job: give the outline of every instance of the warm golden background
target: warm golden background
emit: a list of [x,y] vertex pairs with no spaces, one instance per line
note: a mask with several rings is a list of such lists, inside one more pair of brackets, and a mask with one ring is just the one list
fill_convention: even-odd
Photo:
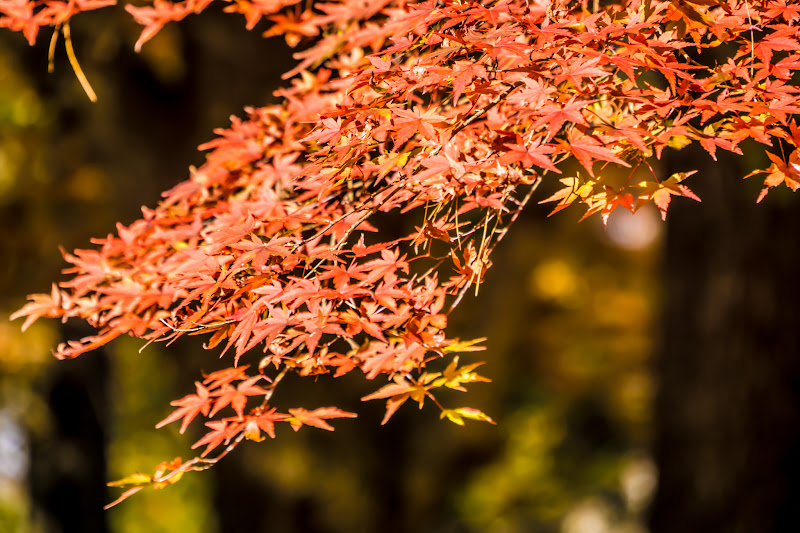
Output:
[[798,292],[798,200],[780,189],[755,206],[759,184],[738,181],[762,156],[748,149],[744,158],[714,163],[698,152],[671,154],[663,172],[702,168],[690,184],[704,199],[703,205],[676,198],[668,225],[652,210],[614,214],[606,232],[598,218],[578,223],[579,208],[548,218],[546,205],[530,208],[496,252],[493,267],[478,296],[462,304],[450,322],[456,337],[488,337],[486,352],[473,355],[493,383],[472,386],[469,403],[493,416],[498,426],[474,423],[461,428],[439,419],[436,411],[406,407],[381,428],[382,406],[357,401],[380,386],[353,375],[342,379],[292,380],[279,392],[294,404],[311,408],[332,403],[361,414],[358,420],[339,422],[336,433],[283,431],[275,441],[246,444],[209,472],[191,474],[163,491],[145,491],[105,513],[100,507],[117,496],[102,484],[181,454],[186,459],[197,434],[178,435],[176,426],[156,431],[153,426],[170,412],[169,401],[191,392],[200,367],[208,372],[225,365],[190,339],[166,347],[123,338],[102,351],[68,362],[53,361],[49,349],[63,338],[81,335],[82,325],[40,321],[24,334],[7,319],[28,293],[46,291],[62,267],[58,246],[78,248],[136,218],[141,205],[155,205],[161,192],[183,179],[204,158],[195,148],[245,106],[264,104],[292,62],[286,45],[245,31],[242,19],[213,11],[166,28],[137,55],[132,50],[139,30],[120,9],[77,16],[71,28],[78,58],[100,99],[95,105],[86,99],[62,52],[56,53],[56,73],[46,74],[48,34],[32,49],[19,34],[0,33],[0,494],[0,531],[9,533],[416,532],[498,532],[627,533],[693,531],[795,531],[800,417],[800,296]]

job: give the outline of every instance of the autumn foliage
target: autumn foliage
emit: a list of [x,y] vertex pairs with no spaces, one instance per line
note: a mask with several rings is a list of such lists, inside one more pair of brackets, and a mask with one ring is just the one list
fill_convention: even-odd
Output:
[[[180,421],[182,432],[199,416],[208,430],[195,446],[204,450],[194,460],[162,463],[153,476],[138,474],[116,483],[133,491],[176,481],[184,471],[205,468],[245,439],[258,441],[275,435],[275,424],[331,430],[330,419],[356,416],[333,407],[276,411],[270,400],[287,371],[303,376],[360,371],[369,379],[391,379],[365,398],[386,400],[385,423],[404,402],[432,402],[452,421],[492,420],[480,410],[444,407],[435,394],[486,379],[475,373],[476,364],[461,365],[456,354],[477,349],[475,343],[447,337],[447,316],[469,290],[477,291],[494,250],[543,180],[553,180],[553,213],[576,203],[605,220],[618,206],[633,211],[652,201],[665,217],[672,195],[698,199],[683,182],[692,171],[661,177],[658,161],[666,151],[698,143],[714,158],[719,150],[741,153],[740,145],[751,140],[771,148],[765,182],[765,190],[784,183],[794,190],[800,187],[797,68],[800,64],[800,4],[783,0],[635,0],[626,2],[426,0],[344,0],[312,3],[295,0],[236,0],[224,10],[244,14],[248,30],[263,22],[266,35],[281,35],[300,50],[279,104],[251,109],[199,149],[208,151],[206,162],[131,225],[95,242],[95,248],[66,253],[71,279],[32,299],[15,317],[26,316],[25,327],[40,317],[81,318],[97,329],[97,335],[57,346],[56,357],[73,358],[125,333],[152,342],[199,334],[207,335],[206,347],[220,349],[232,366],[199,378],[195,393],[171,403],[177,409],[158,426]],[[45,25],[64,33],[72,15],[114,2],[0,0],[0,26],[22,32],[31,44]],[[137,50],[167,24],[203,10],[212,0],[156,1],[151,5],[125,8],[143,27]],[[400,213],[415,226],[408,235],[386,242],[380,227],[380,213]]]

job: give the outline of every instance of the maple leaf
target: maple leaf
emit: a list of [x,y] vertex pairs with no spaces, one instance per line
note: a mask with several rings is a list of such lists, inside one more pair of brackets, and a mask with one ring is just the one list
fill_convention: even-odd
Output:
[[27,298],[32,301],[10,315],[9,319],[12,320],[25,316],[26,318],[21,328],[23,332],[34,322],[41,317],[57,317],[62,315],[62,294],[58,289],[57,285],[54,283],[50,294],[33,294]]
[[[209,374],[194,394],[172,403],[177,409],[158,426],[182,419],[181,432],[199,414],[214,416],[229,406],[236,416],[208,422],[202,457],[163,466],[154,475],[131,479],[123,498],[145,486],[162,487],[185,471],[207,467],[245,439],[260,441],[279,420],[331,430],[327,420],[344,414],[334,408],[280,414],[264,405],[246,411],[249,396],[270,395],[287,371],[302,377],[335,371],[337,376],[359,367],[370,380],[384,373],[395,380],[366,398],[386,400],[384,423],[410,398],[421,406],[437,386],[461,391],[467,383],[484,380],[471,366],[452,361],[441,374],[423,371],[433,357],[476,348],[448,337],[446,303],[455,308],[470,285],[478,285],[491,263],[490,254],[542,181],[549,180],[573,158],[589,172],[557,181],[552,214],[578,202],[605,221],[620,206],[633,211],[652,201],[665,217],[672,195],[698,199],[682,182],[690,172],[613,187],[594,173],[596,163],[628,166],[696,142],[716,158],[718,149],[740,154],[745,139],[793,150],[786,158],[770,153],[771,166],[752,174],[766,174],[764,193],[780,183],[800,190],[800,131],[796,124],[800,91],[794,71],[800,63],[799,9],[795,2],[715,2],[711,0],[648,0],[607,5],[591,14],[582,2],[337,0],[301,6],[299,0],[236,0],[223,9],[244,15],[249,29],[266,17],[273,23],[266,34],[282,34],[292,47],[305,37],[320,36],[299,53],[275,104],[248,109],[199,148],[207,151],[205,162],[130,225],[117,225],[116,234],[93,241],[97,248],[65,254],[69,278],[48,295],[35,295],[13,318],[25,317],[24,328],[40,317],[86,319],[99,333],[57,346],[56,357],[76,357],[126,333],[147,341],[174,340],[184,335],[209,334],[205,347],[235,347],[234,365],[250,350],[264,344],[259,372],[274,365],[277,375],[267,392],[240,367]],[[56,26],[67,36],[68,21],[79,12],[110,4],[111,0],[42,1],[0,0],[0,27],[21,32],[32,44],[42,26]],[[167,24],[204,10],[211,0],[155,0],[152,5],[125,7],[143,27],[136,49]],[[372,223],[385,212],[416,217],[414,233],[396,240],[365,243],[364,232],[378,230]],[[460,425],[465,419],[492,420],[478,410],[442,409],[442,416]],[[457,275],[442,280],[442,271],[451,260]],[[225,443],[225,449],[213,461],[201,458]],[[334,351],[347,343],[351,348],[345,355]]]
[[660,212],[663,220],[666,220],[667,209],[670,203],[671,196],[682,196],[690,198],[696,201],[702,201],[690,189],[680,183],[690,176],[696,173],[696,171],[676,173],[659,183],[645,182],[640,183],[639,186],[645,189],[644,193],[639,196],[639,200],[653,200]]
[[112,481],[107,483],[107,486],[112,487],[124,488],[133,487],[150,484],[153,480],[153,477],[149,475],[141,473],[135,473],[118,480]]
[[249,263],[252,268],[257,269],[263,269],[271,259],[277,257],[285,257],[291,255],[290,249],[284,245],[291,243],[291,239],[287,237],[273,239],[268,242],[264,242],[259,238],[252,234],[249,240],[238,240],[230,246],[237,250],[245,251],[233,264],[231,268],[235,270]]
[[600,160],[615,163],[625,167],[631,167],[628,163],[619,158],[613,151],[591,136],[584,135],[573,129],[568,132],[567,138],[567,142],[562,141],[565,149],[573,153],[576,158],[593,178],[595,175],[592,167],[595,160]]
[[296,432],[304,425],[310,426],[329,431],[333,431],[335,429],[325,420],[337,418],[354,418],[358,416],[354,413],[350,413],[334,407],[319,408],[311,411],[300,408],[288,409],[291,416],[286,419]]
[[142,473],[135,473],[119,480],[107,483],[107,486],[124,488],[129,487],[121,496],[111,503],[103,507],[104,511],[116,505],[146,487],[151,487],[155,489],[161,489],[171,484],[177,483],[182,477],[186,464],[182,462],[181,457],[177,457],[171,461],[166,461],[159,463],[156,467],[154,475],[150,476]]
[[501,156],[497,161],[501,164],[510,164],[519,162],[525,167],[530,167],[533,165],[558,173],[562,172],[556,168],[551,159],[547,156],[555,152],[555,147],[541,144],[541,139],[537,139],[528,145],[518,144],[512,144],[506,145],[509,151]]
[[202,452],[201,457],[205,457],[207,455],[221,444],[229,442],[232,437],[235,433],[236,428],[226,421],[210,421],[205,424],[210,430],[200,439],[192,445],[192,449],[206,445],[206,449]]
[[464,422],[463,419],[466,418],[479,421],[484,421],[494,425],[496,425],[493,419],[481,411],[473,408],[463,407],[462,408],[450,409],[445,409],[440,413],[440,418],[447,418],[455,424],[463,426]]
[[446,353],[459,353],[481,351],[485,350],[485,347],[477,344],[483,342],[487,339],[483,337],[464,341],[460,341],[459,339],[455,339],[446,346],[442,351]]
[[[284,35],[286,41],[289,46],[293,48],[299,44],[303,37],[313,37],[319,34],[319,23],[315,16],[308,10],[304,10],[298,14],[291,11],[285,14],[279,14],[268,17],[274,24],[269,30],[263,33],[263,37],[269,37],[275,35]],[[251,22],[248,20],[248,29],[252,28]]]
[[207,375],[204,374],[204,383],[209,391],[216,389],[237,380],[245,379],[246,376],[245,372],[249,367],[249,365],[243,365],[241,366],[228,368],[213,372]]
[[542,116],[531,125],[532,130],[543,126],[547,126],[547,133],[546,140],[549,141],[557,135],[565,123],[569,123],[585,125],[588,123],[580,111],[593,102],[593,100],[587,101],[580,100],[574,96],[570,101],[562,105],[555,103],[547,103],[541,110]]
[[464,92],[466,87],[470,85],[475,78],[482,78],[486,76],[486,69],[484,65],[478,64],[472,61],[460,61],[455,63],[453,68],[454,76],[452,77],[451,84],[453,88],[453,100],[457,102]]
[[707,125],[702,132],[696,132],[696,134],[702,147],[708,152],[715,161],[717,160],[716,151],[719,148],[736,153],[741,154],[741,150],[736,147],[731,140],[718,137],[714,125]]
[[434,386],[430,382],[437,378],[441,374],[437,373],[431,374],[425,373],[418,381],[411,380],[403,376],[397,376],[393,379],[395,383],[387,385],[375,392],[362,398],[362,401],[387,398],[385,416],[380,424],[385,425],[392,416],[408,399],[412,399],[418,403],[420,410],[423,406],[425,397],[428,395],[428,390]]
[[230,404],[240,419],[243,417],[243,412],[248,396],[258,395],[262,395],[266,394],[266,390],[254,384],[264,378],[259,375],[245,380],[238,384],[235,388],[226,384],[213,394],[218,397],[214,400],[214,406],[208,416],[213,416],[223,408]]
[[366,401],[374,399],[379,399],[388,398],[408,393],[409,391],[413,389],[414,385],[402,376],[396,376],[394,379],[395,383],[393,384],[386,385],[377,391],[361,398],[362,401]]
[[179,433],[184,433],[191,421],[199,414],[208,415],[211,405],[211,399],[208,391],[200,382],[195,382],[197,394],[192,395],[188,395],[179,400],[172,401],[171,405],[178,407],[175,411],[166,418],[157,424],[155,428],[159,428],[183,418]]
[[490,380],[473,372],[473,370],[484,363],[480,362],[458,367],[459,356],[455,356],[440,377],[433,382],[433,387],[445,386],[452,389],[460,391],[467,391],[461,384],[476,382],[490,382]]
[[619,190],[617,190],[610,186],[606,185],[602,187],[605,191],[594,196],[589,204],[590,207],[581,219],[582,220],[595,213],[600,213],[604,225],[607,229],[608,220],[611,213],[621,206],[626,207],[632,214],[636,209],[634,195],[628,189],[624,187]]
[[453,168],[453,163],[446,155],[434,155],[421,160],[420,164],[427,169],[419,172],[414,175],[415,180],[426,186],[432,187],[443,184],[447,181],[447,176]]
[[789,163],[784,162],[782,158],[773,153],[767,152],[768,157],[774,162],[767,169],[754,171],[747,175],[745,178],[760,174],[768,174],[764,181],[765,187],[759,195],[757,202],[760,203],[767,194],[770,188],[785,183],[788,187],[794,191],[800,189],[800,155],[797,149],[790,154]]
[[193,11],[195,7],[192,2],[169,2],[165,0],[154,0],[152,7],[138,7],[126,4],[125,8],[135,19],[139,23],[145,26],[138,39],[134,47],[137,52],[141,51],[143,44],[153,38],[163,27],[168,22],[181,20]]
[[575,177],[563,178],[558,180],[565,186],[549,197],[538,203],[558,202],[558,204],[548,216],[550,216],[567,207],[577,200],[586,201],[595,196],[594,189],[596,182],[593,180],[583,180],[579,173]]
[[795,51],[800,50],[800,44],[796,37],[796,33],[792,27],[780,27],[754,44],[753,53],[766,64],[770,64],[774,50],[789,51]]
[[709,5],[714,5],[714,3],[703,1],[705,0],[670,0],[670,3],[689,21],[694,22],[706,27],[714,27],[715,23],[708,15],[707,13],[697,9],[691,4],[708,6]]
[[383,328],[378,324],[372,321],[370,317],[351,309],[344,312],[341,316],[342,321],[347,325],[347,331],[349,335],[355,335],[361,331],[365,332],[371,336],[383,341],[387,341],[383,333]]
[[257,442],[264,440],[260,433],[263,429],[271,438],[275,438],[274,423],[280,421],[285,420],[290,417],[288,415],[276,412],[276,409],[273,408],[267,411],[262,411],[257,414],[246,417],[244,429],[244,434],[247,439]]
[[397,250],[391,251],[385,249],[381,251],[381,258],[373,260],[359,266],[358,271],[365,273],[364,279],[358,284],[361,286],[371,284],[381,279],[388,282],[392,281],[387,278],[398,271],[408,271],[408,264]]
[[315,141],[320,144],[328,143],[331,144],[336,144],[342,136],[343,132],[342,129],[341,118],[334,119],[327,117],[322,119],[321,128],[317,128],[310,134],[300,141]]
[[430,140],[438,140],[435,126],[443,122],[444,118],[432,109],[422,110],[419,106],[415,106],[412,110],[409,110],[398,107],[392,109],[393,122],[395,133],[393,137],[394,145],[399,147],[406,143],[412,136],[419,132],[424,137]]
[[570,82],[575,86],[580,86],[581,78],[595,78],[609,75],[609,73],[597,66],[603,57],[599,55],[591,59],[584,61],[561,62],[562,72],[552,81],[557,85],[566,81]]

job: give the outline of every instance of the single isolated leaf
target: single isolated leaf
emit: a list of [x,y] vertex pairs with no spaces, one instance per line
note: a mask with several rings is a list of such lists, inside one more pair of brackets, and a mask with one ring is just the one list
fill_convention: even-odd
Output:
[[335,429],[325,421],[328,419],[339,418],[354,418],[358,416],[354,413],[350,413],[334,407],[328,407],[324,408],[318,408],[311,412],[301,408],[289,409],[291,416],[285,419],[292,427],[296,432],[304,425],[310,426],[329,431],[333,431]]
[[492,418],[481,411],[477,409],[465,407],[452,409],[446,409],[441,412],[440,417],[442,419],[446,418],[456,424],[463,426],[464,422],[463,419],[465,418],[478,421],[484,421],[494,425],[496,425]]
[[153,480],[152,476],[141,473],[134,473],[119,480],[108,482],[106,486],[112,487],[123,488],[146,485],[150,484]]

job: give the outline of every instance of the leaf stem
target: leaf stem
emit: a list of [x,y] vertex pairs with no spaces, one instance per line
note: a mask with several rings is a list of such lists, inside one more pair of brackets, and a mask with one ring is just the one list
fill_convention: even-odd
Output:
[[[63,30],[65,41],[65,45],[69,61],[73,69],[76,76],[90,101],[97,102],[97,97],[81,68],[75,55],[72,43],[69,23],[67,21],[63,26]],[[55,39],[51,40],[51,47],[53,47]]]

